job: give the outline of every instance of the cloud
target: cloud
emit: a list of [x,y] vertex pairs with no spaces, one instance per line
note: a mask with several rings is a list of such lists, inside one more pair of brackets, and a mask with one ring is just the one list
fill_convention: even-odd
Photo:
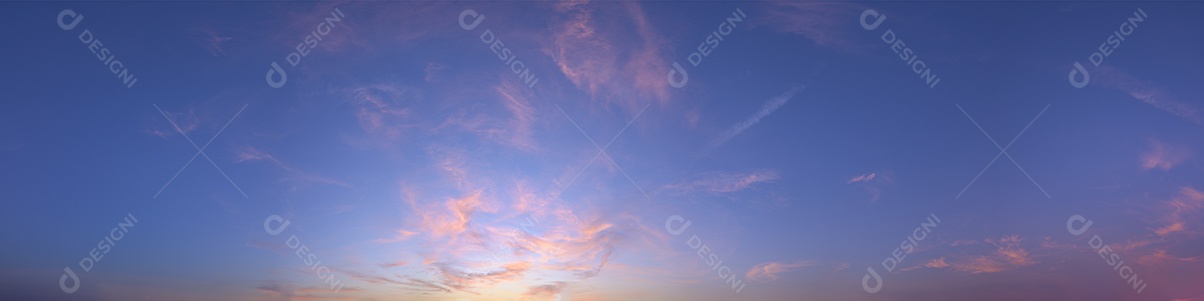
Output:
[[351,102],[354,107],[356,119],[365,132],[389,141],[395,141],[399,139],[410,129],[417,127],[414,121],[408,119],[412,115],[413,109],[403,104],[415,101],[421,101],[423,97],[420,90],[402,85],[380,84],[375,84],[358,87],[350,90]]
[[1162,219],[1164,226],[1153,232],[1159,236],[1169,236],[1173,234],[1187,231],[1190,223],[1201,220],[1195,214],[1204,207],[1204,193],[1193,188],[1184,186],[1180,188],[1180,194],[1169,201],[1164,207],[1167,212]]
[[869,174],[865,174],[857,176],[851,179],[847,182],[849,184],[861,182],[867,182],[871,181],[876,177],[876,173],[867,173]]
[[501,97],[503,107],[513,115],[510,121],[502,128],[489,129],[488,133],[492,138],[502,142],[506,145],[525,151],[532,151],[537,150],[538,146],[535,142],[532,127],[535,120],[535,111],[529,100],[530,94],[525,87],[516,86],[511,81],[505,81],[494,89]]
[[[920,265],[902,269],[903,272],[922,268],[947,269],[974,274],[987,273],[994,273],[1013,270],[1019,268],[1036,264],[1036,260],[1032,258],[1027,250],[1021,246],[1022,239],[1016,234],[995,239],[987,239],[983,240],[996,248],[992,253],[985,255],[956,255],[930,260]],[[972,244],[958,241],[957,245],[974,245]]]
[[850,179],[845,183],[855,185],[862,188],[867,193],[871,196],[871,203],[876,202],[884,192],[886,188],[894,183],[894,179],[890,172],[869,172],[871,173],[861,174]]
[[670,100],[670,88],[664,76],[669,69],[667,63],[669,56],[662,52],[668,42],[660,36],[651,25],[640,4],[632,2],[617,3],[557,2],[553,5],[559,17],[552,21],[552,38],[544,52],[552,57],[561,73],[579,89],[604,104],[619,106],[629,112],[637,112],[651,99],[666,105]]
[[558,296],[567,286],[567,282],[556,282],[554,283],[530,287],[525,294],[527,296],[545,297],[548,296]]
[[1204,114],[1200,108],[1188,102],[1184,102],[1163,87],[1159,86],[1147,81],[1139,79],[1122,70],[1107,65],[1103,65],[1098,68],[1098,76],[1100,84],[1104,87],[1121,91],[1128,94],[1134,98],[1155,108],[1200,126],[1204,126]]
[[1143,170],[1159,169],[1167,171],[1184,162],[1189,158],[1190,152],[1183,148],[1168,145],[1157,140],[1151,139],[1149,149],[1140,156]]
[[816,266],[820,264],[818,261],[810,260],[801,260],[791,263],[771,262],[759,264],[747,271],[745,277],[752,280],[763,281],[776,281],[778,278],[778,274],[784,273],[806,267]]
[[785,104],[796,94],[801,91],[804,87],[800,85],[791,89],[784,93],[776,97],[770,99],[763,105],[761,109],[745,120],[732,126],[727,130],[719,134],[709,145],[708,150],[717,148],[727,142],[731,139],[759,122]]
[[[184,112],[174,113],[167,110],[162,111],[172,120],[166,120],[160,115],[155,116],[155,121],[146,133],[159,137],[165,138],[181,134],[181,132],[186,135],[198,129],[202,122],[201,118],[198,116],[195,108],[190,108]],[[171,125],[174,121],[175,126]]]
[[[407,222],[388,239],[378,239],[377,242],[399,242],[416,250],[439,250],[435,252],[421,252],[419,260],[406,260],[410,254],[404,254],[399,258],[387,258],[384,262],[403,261],[407,264],[399,269],[411,272],[421,270],[432,273],[422,276],[412,274],[402,280],[406,289],[427,292],[462,292],[474,294],[490,286],[551,280],[568,282],[595,277],[602,273],[619,250],[646,250],[650,241],[657,241],[648,237],[659,232],[647,228],[633,215],[618,213],[607,215],[589,211],[575,210],[562,202],[551,202],[548,196],[554,193],[551,183],[546,187],[534,186],[524,179],[512,180],[512,186],[492,184],[488,170],[481,171],[457,149],[431,148],[435,169],[448,176],[446,183],[456,195],[437,202],[423,203],[415,200],[430,199],[414,188],[402,188],[402,196],[411,208]],[[445,191],[436,185],[432,190]]]
[[709,173],[688,181],[665,186],[663,189],[681,194],[701,192],[716,194],[729,193],[736,192],[748,189],[759,183],[769,183],[780,179],[779,173],[773,170],[756,170],[748,172],[729,172]]
[[[349,188],[352,186],[346,182],[318,175],[301,170],[283,162],[271,155],[257,148],[251,147],[243,147],[236,153],[237,163],[264,161],[270,161],[285,172],[285,176],[279,180],[283,183],[290,184],[291,190],[295,191],[303,187],[308,187],[314,184],[323,184]],[[351,210],[347,207],[343,207],[342,210]]]
[[820,46],[834,48],[840,50],[854,50],[865,48],[851,38],[860,35],[868,35],[865,30],[861,28],[858,22],[860,14],[864,11],[866,7],[854,3],[840,2],[782,1],[767,3],[763,18],[754,19],[754,26],[765,26],[782,32],[801,35],[813,41]]

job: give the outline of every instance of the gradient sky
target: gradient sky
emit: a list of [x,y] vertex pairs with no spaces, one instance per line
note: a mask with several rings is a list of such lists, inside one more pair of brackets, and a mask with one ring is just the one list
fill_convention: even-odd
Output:
[[[609,2],[266,2],[3,2],[0,7],[0,287],[4,300],[992,300],[1204,300],[1204,54],[1204,3],[1196,2]],[[1136,13],[1147,15],[1097,67],[1088,57]],[[889,30],[940,79],[930,85],[882,38]],[[123,82],[94,50],[114,55],[137,81]],[[319,38],[294,67],[286,59],[309,34]],[[695,67],[688,58],[715,33],[722,38]],[[1091,76],[1081,89],[1068,76],[1078,61]],[[1117,271],[1127,265],[1146,286],[1137,292]],[[880,290],[871,293],[864,282],[869,267],[881,275]],[[1092,221],[1078,236],[1066,224],[1076,214]],[[1092,245],[1102,242],[1124,263],[1113,266]],[[270,83],[274,61],[288,76],[278,89]],[[75,292],[64,292],[65,267],[79,278]],[[689,75],[683,86],[671,84],[675,62]],[[743,16],[726,36],[717,32],[732,15]],[[875,27],[862,25],[864,15],[887,17]],[[933,217],[941,221],[917,237],[916,229]],[[886,271],[900,244],[906,257]],[[317,27],[333,14],[343,16],[331,28]],[[274,236],[268,230],[284,220],[290,225]],[[523,69],[538,81],[526,81],[511,68]],[[309,266],[297,243],[319,262]],[[474,28],[461,23],[485,16]],[[736,290],[722,275],[742,283]]]

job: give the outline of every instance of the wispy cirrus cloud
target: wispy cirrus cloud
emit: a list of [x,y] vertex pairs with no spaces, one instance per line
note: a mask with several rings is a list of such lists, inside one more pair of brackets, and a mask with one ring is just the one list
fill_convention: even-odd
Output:
[[1100,65],[1098,69],[1098,81],[1105,87],[1123,92],[1142,102],[1182,119],[1204,127],[1204,110],[1194,104],[1182,100],[1166,88],[1138,78],[1124,71],[1109,65]]
[[760,122],[764,118],[768,116],[785,104],[805,87],[800,85],[791,89],[780,95],[772,98],[765,102],[761,108],[751,116],[741,122],[734,124],[726,130],[722,132],[710,142],[705,152],[719,147],[744,131]]
[[798,261],[786,263],[780,262],[770,262],[757,264],[744,274],[747,279],[759,281],[776,281],[779,274],[785,273],[807,267],[817,266],[823,264],[819,261],[813,260],[798,260]]
[[237,163],[253,162],[260,161],[268,161],[275,165],[285,172],[285,176],[279,180],[283,183],[290,184],[291,189],[295,191],[300,188],[309,186],[315,184],[322,184],[338,186],[348,188],[352,186],[349,183],[336,179],[307,172],[294,167],[279,160],[272,155],[254,147],[241,147],[236,154]]
[[761,183],[770,183],[780,179],[781,177],[777,171],[764,169],[745,172],[718,172],[706,173],[689,180],[668,185],[662,188],[667,191],[680,194],[696,193],[701,192],[706,193],[717,194],[737,192],[751,188],[755,185]]
[[[181,134],[181,132],[186,135],[198,129],[202,123],[202,119],[198,116],[195,108],[190,108],[183,112],[173,112],[166,110],[164,112],[172,121],[164,120],[162,116],[157,116],[150,129],[144,131],[148,134],[160,137],[165,138]],[[171,125],[174,121],[175,126]]]
[[583,1],[555,2],[554,8],[560,15],[552,21],[553,34],[544,51],[552,57],[561,73],[579,89],[601,103],[618,106],[629,112],[639,111],[651,98],[666,106],[670,100],[670,88],[665,80],[665,73],[668,69],[668,55],[662,52],[667,43],[652,27],[640,4],[632,2],[614,3],[592,3]]
[[1199,221],[1201,216],[1198,216],[1199,211],[1204,208],[1204,193],[1193,188],[1184,186],[1180,188],[1180,193],[1164,205],[1166,213],[1162,220],[1165,226],[1159,228],[1153,231],[1159,236],[1168,236],[1173,234],[1187,231],[1191,229],[1190,222]]
[[801,35],[813,41],[820,46],[834,48],[840,50],[857,50],[865,47],[858,43],[854,42],[853,38],[865,31],[857,22],[860,15],[866,8],[862,5],[846,2],[804,1],[765,2],[764,17],[752,20],[754,26],[765,26],[783,32]]
[[1169,145],[1158,140],[1151,139],[1149,148],[1142,154],[1140,159],[1143,170],[1159,169],[1167,171],[1185,162],[1190,156],[1190,152],[1185,148]]
[[375,84],[357,87],[349,91],[356,119],[365,132],[388,141],[397,141],[410,129],[417,127],[414,121],[409,119],[414,110],[405,104],[409,102],[421,101],[423,97],[419,89],[402,85],[384,84]]

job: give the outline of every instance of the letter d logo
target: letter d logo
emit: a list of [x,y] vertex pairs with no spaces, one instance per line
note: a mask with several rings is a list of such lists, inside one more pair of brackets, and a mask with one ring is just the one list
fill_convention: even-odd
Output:
[[[1070,84],[1076,88],[1082,88],[1086,86],[1089,82],[1090,78],[1089,73],[1085,69],[1077,60],[1074,64],[1074,68],[1069,72],[1068,77]],[[1076,74],[1081,74],[1081,81],[1076,81]]]
[[[283,232],[290,224],[290,222],[277,215],[272,215],[265,219],[264,225],[264,229],[268,234],[273,235],[277,235]],[[277,222],[282,222],[278,228],[274,228],[269,225],[274,221]]]
[[[281,88],[286,84],[287,80],[287,74],[275,61],[271,63],[272,68],[267,71],[266,76],[266,80],[269,85],[274,88]],[[273,74],[278,74],[279,81],[274,81],[273,78],[274,78]]]
[[[882,289],[883,283],[882,279],[878,273],[870,266],[867,270],[868,274],[863,277],[863,289],[867,292],[872,294],[876,293]],[[871,288],[868,283],[871,277],[876,281],[877,285]]]
[[[60,277],[60,287],[62,291],[66,293],[71,294],[78,290],[80,286],[80,281],[77,275],[73,271],[70,267],[64,268],[65,274]],[[74,285],[71,287],[69,287],[65,284],[68,278],[72,279]]]

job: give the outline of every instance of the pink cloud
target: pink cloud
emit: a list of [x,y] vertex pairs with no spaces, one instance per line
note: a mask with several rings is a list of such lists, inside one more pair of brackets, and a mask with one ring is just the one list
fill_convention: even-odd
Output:
[[1157,140],[1151,140],[1149,149],[1140,156],[1143,170],[1160,169],[1167,171],[1184,162],[1189,158],[1190,152],[1183,148],[1168,145]]
[[[943,257],[925,262],[921,265],[902,269],[905,271],[923,268],[949,269],[954,271],[965,272],[973,274],[1002,272],[1036,264],[1038,262],[1030,256],[1029,252],[1021,246],[1022,239],[1016,234],[995,239],[986,239],[985,242],[995,247],[993,252],[986,255],[956,255],[949,258]],[[965,242],[959,245],[966,245]]]
[[894,183],[894,179],[890,172],[869,172],[871,173],[861,174],[850,179],[845,183],[855,185],[862,188],[867,193],[870,195],[871,204],[872,203],[876,202],[882,195],[885,192],[886,188]]
[[1153,231],[1156,235],[1165,237],[1173,234],[1187,231],[1193,229],[1188,228],[1189,224],[1200,220],[1198,213],[1204,206],[1204,193],[1193,188],[1184,186],[1180,188],[1180,194],[1174,197],[1168,202],[1164,206],[1166,213],[1162,220],[1165,225]]
[[806,267],[816,266],[820,264],[818,261],[810,260],[800,260],[791,263],[771,262],[759,264],[750,269],[746,274],[745,277],[752,280],[763,281],[776,281],[778,278],[778,274],[784,273]]
[[554,9],[562,16],[554,20],[552,38],[544,52],[552,56],[559,70],[579,89],[587,93],[594,99],[610,105],[616,105],[630,112],[638,112],[651,98],[665,105],[669,103],[671,89],[665,79],[666,72],[670,69],[666,63],[668,56],[660,51],[666,42],[652,27],[639,4],[631,2],[613,3],[557,2]]

